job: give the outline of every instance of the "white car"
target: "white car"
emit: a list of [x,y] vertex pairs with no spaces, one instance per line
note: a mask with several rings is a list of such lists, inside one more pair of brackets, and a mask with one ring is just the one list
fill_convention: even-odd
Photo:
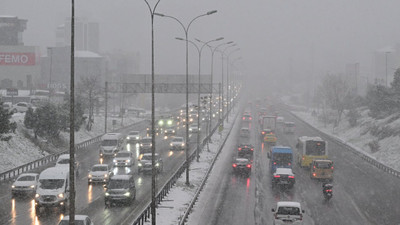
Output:
[[39,174],[35,173],[26,173],[18,176],[18,177],[12,185],[11,188],[11,193],[12,197],[14,197],[18,195],[28,195],[33,196],[35,195]]
[[193,133],[197,133],[200,129],[200,127],[198,127],[198,124],[191,124],[189,127],[189,132]]
[[3,109],[5,109],[9,111],[10,113],[12,110],[12,103],[10,102],[3,102],[1,105]]
[[19,112],[25,112],[29,109],[28,108],[32,107],[31,104],[30,104],[26,102],[20,102],[18,103],[14,105],[13,104],[12,110],[14,113]]
[[[55,166],[58,167],[65,167],[69,168],[70,160],[70,155],[68,154],[61,154],[58,158]],[[79,176],[79,169],[80,165],[76,160],[77,158],[75,154],[75,168],[74,166],[75,171],[75,175],[78,176]]]
[[273,207],[272,211],[274,214],[274,219],[273,224],[276,225],[289,225],[287,224],[294,225],[303,225],[303,215],[306,211],[302,210],[301,205],[299,202],[286,201],[278,201],[275,210]]
[[[143,154],[143,156],[139,159],[138,166],[138,172],[151,172],[152,170],[152,153],[145,153],[147,154]],[[157,173],[161,173],[163,170],[163,161],[161,157],[158,153],[155,153],[155,166]]]
[[185,148],[185,142],[183,137],[175,137],[171,140],[170,145],[170,149],[173,150],[184,150]]
[[107,183],[111,174],[109,166],[106,164],[94,164],[88,174],[88,184],[90,184],[96,182]]
[[127,136],[126,138],[128,143],[135,143],[140,142],[141,139],[139,131],[130,131]]
[[[94,224],[90,218],[86,215],[75,215],[75,224],[80,225],[94,225]],[[67,214],[58,224],[59,225],[69,225],[69,217]]]
[[118,152],[114,158],[113,161],[114,166],[127,166],[129,167],[134,165],[133,153],[128,151],[120,151],[122,152]]

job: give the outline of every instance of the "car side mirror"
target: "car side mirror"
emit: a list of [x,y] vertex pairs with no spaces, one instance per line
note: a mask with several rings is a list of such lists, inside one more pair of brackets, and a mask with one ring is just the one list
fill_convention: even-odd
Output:
[[305,210],[302,210],[302,213],[305,213]]
[[270,210],[273,212],[275,212],[275,209],[273,208]]

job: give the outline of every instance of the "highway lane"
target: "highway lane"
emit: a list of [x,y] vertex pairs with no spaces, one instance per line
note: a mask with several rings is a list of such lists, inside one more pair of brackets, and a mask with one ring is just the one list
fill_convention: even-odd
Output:
[[[127,215],[132,213],[132,209],[138,209],[137,205],[149,199],[149,192],[151,185],[151,176],[147,174],[137,174],[136,164],[131,170],[135,171],[137,190],[137,199],[131,207],[120,207],[105,209],[104,204],[104,190],[102,185],[87,185],[87,172],[93,164],[98,163],[98,144],[90,146],[85,152],[78,152],[77,160],[81,162],[80,175],[77,179],[76,194],[77,192],[76,205],[76,212],[90,215],[97,224],[120,224],[121,220],[125,216],[121,216],[121,211]],[[10,184],[2,184],[1,198],[5,200],[5,204],[0,205],[0,224],[57,224],[62,215],[55,211],[45,212],[46,216],[37,217],[34,208],[34,201],[27,199],[10,199]],[[156,148],[162,156],[164,160],[164,171],[161,176],[158,176],[158,185],[159,187],[168,179],[170,174],[178,168],[179,162],[183,162],[185,158],[184,151],[169,151],[169,140],[164,140],[161,136],[157,138],[157,144]],[[130,130],[142,130],[144,135],[146,125],[129,129]],[[190,140],[192,150],[195,146],[196,134]],[[138,152],[138,146],[133,146],[127,145],[127,148]],[[180,128],[179,133],[183,134],[185,129]],[[109,160],[104,163],[112,163]],[[206,129],[203,127],[203,131]]]

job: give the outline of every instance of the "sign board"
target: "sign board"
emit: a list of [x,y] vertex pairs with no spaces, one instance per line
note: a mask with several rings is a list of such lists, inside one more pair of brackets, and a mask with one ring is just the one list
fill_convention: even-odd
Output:
[[16,88],[7,88],[6,91],[6,95],[11,96],[18,96],[18,89]]
[[0,66],[4,66],[2,65],[9,66],[30,66],[35,65],[35,53],[31,52],[22,53],[20,52],[0,52]]

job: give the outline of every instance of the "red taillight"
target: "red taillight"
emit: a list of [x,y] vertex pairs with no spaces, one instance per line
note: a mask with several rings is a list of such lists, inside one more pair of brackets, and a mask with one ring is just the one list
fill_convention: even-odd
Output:
[[313,173],[314,178],[316,175],[316,173]]
[[252,120],[252,117],[250,117],[249,120]]
[[327,189],[326,192],[332,192],[332,190],[331,189]]
[[231,165],[235,168],[237,167],[237,164],[235,164]]
[[274,162],[274,166],[275,165],[278,163]]
[[302,220],[303,218],[302,214],[301,213],[299,220]]
[[305,157],[303,155],[302,160],[305,160]]
[[262,134],[264,135],[265,133],[263,130]]
[[251,164],[247,164],[247,168],[251,168]]
[[274,175],[274,178],[280,178],[280,175]]
[[244,120],[245,120],[245,117],[241,118]]
[[334,168],[332,165],[331,169],[333,170]]
[[241,149],[243,148],[238,148],[239,151],[243,150]]
[[251,151],[254,151],[253,147],[252,149],[251,147]]
[[294,176],[288,176],[288,178],[294,179]]
[[288,163],[289,166],[291,166],[291,163]]
[[313,166],[314,169],[316,169],[316,166]]

